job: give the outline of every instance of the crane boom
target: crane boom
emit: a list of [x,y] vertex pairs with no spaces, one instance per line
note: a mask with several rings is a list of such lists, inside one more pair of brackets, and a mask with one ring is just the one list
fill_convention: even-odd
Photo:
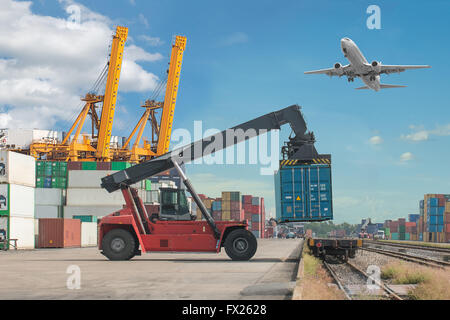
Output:
[[109,192],[115,191],[119,189],[123,186],[127,186],[143,180],[154,175],[174,167],[173,159],[179,163],[186,163],[201,157],[203,157],[269,131],[280,128],[283,124],[289,124],[294,133],[294,137],[290,138],[289,151],[289,157],[305,160],[310,160],[316,158],[318,154],[314,146],[315,140],[312,132],[307,132],[307,127],[305,121],[298,105],[293,105],[275,112],[272,112],[236,126],[172,151],[163,155],[113,174],[103,178],[101,186]]
[[106,86],[100,121],[100,127],[98,132],[97,153],[96,157],[101,161],[108,161],[111,159],[110,154],[110,143],[113,121],[115,110],[118,88],[123,57],[124,45],[127,38],[128,28],[124,27],[118,26],[112,42]]
[[176,103],[178,89],[183,55],[186,45],[186,37],[182,36],[175,36],[175,42],[172,47],[168,77],[163,109],[160,124],[160,130],[157,150],[157,154],[160,155],[167,153],[169,150],[170,140],[172,128],[174,112]]

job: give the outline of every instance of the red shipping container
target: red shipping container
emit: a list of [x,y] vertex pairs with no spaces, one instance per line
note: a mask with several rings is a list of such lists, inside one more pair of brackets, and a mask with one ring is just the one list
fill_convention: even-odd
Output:
[[198,194],[199,198],[202,200],[206,200],[208,197],[206,195],[202,194]]
[[445,205],[446,199],[444,198],[439,198],[438,201],[438,206],[441,207],[445,207]]
[[398,233],[398,228],[399,230],[398,226],[391,226],[390,229],[390,233]]
[[240,213],[241,212],[232,211],[231,214],[231,220],[239,221],[241,220]]
[[67,170],[82,170],[82,162],[73,161],[69,161],[68,163],[67,161]]
[[81,220],[75,219],[49,218],[44,218],[39,220],[38,248],[60,248],[77,247],[81,247]]
[[252,210],[250,211],[254,214],[260,214],[261,211],[260,210],[261,207],[258,205],[252,205]]
[[235,211],[239,210],[240,211],[242,207],[242,206],[241,202],[236,201],[232,201],[230,206],[231,210],[231,211]]
[[406,222],[405,225],[407,227],[412,227],[416,226],[416,222]]
[[444,216],[444,223],[450,223],[450,212],[446,212]]
[[405,226],[406,220],[405,218],[404,218],[399,218],[398,220],[398,224],[403,226],[404,224]]
[[246,204],[250,204],[251,206],[252,202],[252,196],[250,195],[243,195],[243,203],[244,205]]
[[250,204],[244,203],[243,206],[243,208],[245,211],[250,213],[252,210],[252,205]]
[[111,170],[111,162],[97,162],[97,170]]
[[446,232],[449,233],[450,233],[450,223],[446,224]]

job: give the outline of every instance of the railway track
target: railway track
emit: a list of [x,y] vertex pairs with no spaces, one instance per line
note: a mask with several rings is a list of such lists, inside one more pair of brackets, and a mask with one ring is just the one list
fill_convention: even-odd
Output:
[[405,253],[379,249],[366,247],[359,248],[360,249],[385,255],[401,259],[407,261],[424,265],[437,268],[441,268],[450,267],[450,262],[442,261],[430,258],[428,258],[416,255],[413,255]]
[[[381,281],[371,278],[367,273],[357,266],[347,261],[342,264],[331,264],[323,260],[324,265],[331,275],[337,284],[340,290],[342,290],[348,300],[354,300],[355,294],[348,289],[348,286],[351,285],[367,286],[368,281],[369,277],[382,291],[384,295],[388,297],[392,300],[404,300],[394,292],[391,288]],[[357,277],[351,275],[352,271]]]
[[367,244],[381,246],[388,246],[404,248],[411,249],[415,249],[427,251],[437,252],[448,253],[450,256],[450,249],[427,246],[416,245],[410,244],[403,244],[391,242],[377,241],[370,241],[364,240],[363,244]]

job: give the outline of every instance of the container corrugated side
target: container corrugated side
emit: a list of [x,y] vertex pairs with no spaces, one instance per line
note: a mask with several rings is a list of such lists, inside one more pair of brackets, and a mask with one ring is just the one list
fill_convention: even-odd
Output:
[[67,191],[66,202],[67,206],[111,206],[122,205],[126,203],[121,192],[115,192],[109,193],[104,189],[76,188],[69,189]]
[[35,188],[35,205],[44,205],[59,206],[63,205],[63,190],[61,189]]
[[10,184],[9,187],[9,215],[12,217],[21,217],[34,218],[35,204],[35,189],[32,187],[22,185]]
[[279,220],[284,221],[320,221],[333,219],[332,200],[331,166],[327,165],[302,165],[298,166],[283,167],[279,170],[281,215],[279,215]]
[[62,208],[61,206],[47,205],[36,205],[35,208],[35,218],[62,218]]
[[84,247],[93,247],[97,246],[97,239],[98,235],[97,224],[96,222],[81,222],[81,246]]
[[65,219],[39,219],[39,225],[38,248],[53,248],[76,247],[81,247],[81,220]]
[[91,215],[101,217],[105,216],[123,209],[123,205],[118,205],[114,206],[65,206],[63,210],[64,214],[64,218],[68,218],[70,219],[74,217],[72,216]]
[[35,158],[30,156],[25,155],[14,152],[4,150],[0,150],[0,183],[5,183],[21,185],[32,187],[35,187],[36,179],[36,171]]
[[68,178],[68,188],[100,188],[102,178],[118,171],[111,170],[73,170],[69,171]]
[[35,234],[34,230],[35,226],[35,222],[33,217],[9,217],[9,239],[17,239],[17,249],[35,249]]

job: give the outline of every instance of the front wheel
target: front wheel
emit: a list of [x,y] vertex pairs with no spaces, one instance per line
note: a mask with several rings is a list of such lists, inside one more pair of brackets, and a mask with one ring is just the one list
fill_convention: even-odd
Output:
[[255,236],[249,231],[244,229],[237,229],[230,232],[225,241],[224,247],[227,254],[232,260],[239,261],[246,261],[252,258],[256,252],[257,248],[257,240]]
[[106,234],[103,238],[102,243],[103,254],[110,260],[129,260],[135,256],[136,248],[136,243],[135,239],[132,234],[128,231],[123,229],[113,229]]

